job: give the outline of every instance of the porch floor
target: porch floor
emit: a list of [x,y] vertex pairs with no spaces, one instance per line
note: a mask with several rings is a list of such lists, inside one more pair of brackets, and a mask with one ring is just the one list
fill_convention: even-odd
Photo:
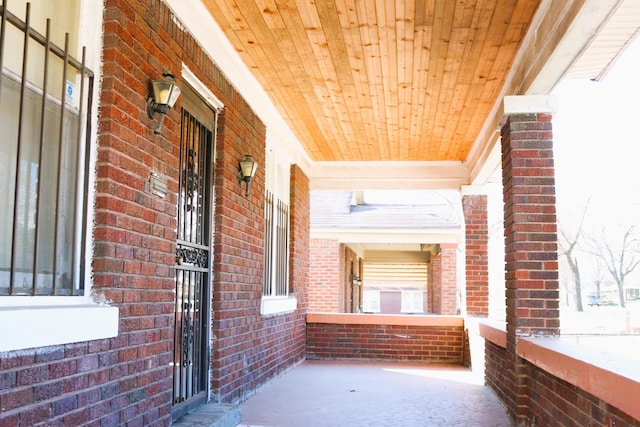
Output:
[[460,366],[444,365],[426,365],[378,363],[306,361],[270,383],[241,405],[241,427],[278,427],[399,426],[408,427],[439,426],[508,427],[513,426],[503,407],[489,388],[483,385],[482,375]]

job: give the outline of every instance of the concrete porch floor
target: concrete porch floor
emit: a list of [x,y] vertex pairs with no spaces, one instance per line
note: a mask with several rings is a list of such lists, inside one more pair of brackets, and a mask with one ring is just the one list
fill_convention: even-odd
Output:
[[490,389],[482,384],[482,375],[460,366],[426,365],[353,362],[329,362],[305,361],[264,387],[240,406],[241,426],[258,427],[339,427],[343,426],[420,427],[430,426],[507,427],[513,426],[506,412]]

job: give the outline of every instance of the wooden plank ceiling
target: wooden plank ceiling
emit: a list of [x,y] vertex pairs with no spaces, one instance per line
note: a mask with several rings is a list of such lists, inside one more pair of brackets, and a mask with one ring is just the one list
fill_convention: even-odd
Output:
[[539,4],[539,0],[204,0],[205,5],[265,90],[313,161],[465,161],[503,85],[517,51]]

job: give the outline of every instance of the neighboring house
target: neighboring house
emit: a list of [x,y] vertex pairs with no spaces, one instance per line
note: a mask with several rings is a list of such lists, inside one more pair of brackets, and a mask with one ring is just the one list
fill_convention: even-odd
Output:
[[456,249],[463,236],[459,218],[461,214],[444,196],[417,191],[412,196],[421,200],[385,202],[379,198],[368,204],[367,195],[374,197],[374,192],[311,191],[311,202],[310,292],[309,310],[323,312],[356,312],[390,314],[457,314],[460,310],[456,297],[458,279],[456,272]]

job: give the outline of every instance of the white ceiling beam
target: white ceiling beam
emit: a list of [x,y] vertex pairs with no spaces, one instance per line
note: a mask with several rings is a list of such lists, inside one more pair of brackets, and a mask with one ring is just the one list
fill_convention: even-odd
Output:
[[310,188],[314,190],[366,190],[389,189],[457,189],[469,183],[467,166],[463,162],[450,161],[428,162],[401,162],[384,161],[380,162],[313,162],[310,175]]

